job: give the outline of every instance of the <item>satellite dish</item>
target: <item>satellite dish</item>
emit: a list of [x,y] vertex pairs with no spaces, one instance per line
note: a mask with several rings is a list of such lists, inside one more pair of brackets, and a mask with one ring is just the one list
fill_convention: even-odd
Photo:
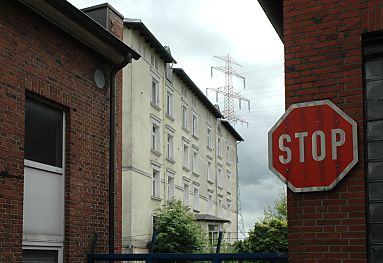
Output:
[[98,88],[103,89],[105,86],[105,77],[103,71],[100,69],[96,69],[94,72],[94,79],[95,83]]

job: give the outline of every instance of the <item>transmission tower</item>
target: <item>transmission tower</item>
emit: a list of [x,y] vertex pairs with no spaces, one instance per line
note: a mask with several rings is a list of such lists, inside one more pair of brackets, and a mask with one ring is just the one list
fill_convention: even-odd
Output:
[[227,120],[234,125],[238,122],[242,124],[247,124],[248,127],[248,122],[242,119],[235,113],[234,108],[234,99],[239,99],[239,108],[241,109],[242,105],[242,101],[247,102],[249,111],[250,111],[250,100],[244,97],[237,92],[234,91],[232,76],[237,77],[243,80],[244,87],[245,89],[245,77],[244,77],[237,73],[233,66],[234,65],[239,67],[243,67],[231,58],[229,54],[226,56],[213,56],[216,58],[225,62],[224,66],[211,67],[211,77],[213,77],[213,69],[225,73],[225,84],[223,87],[213,88],[206,88],[206,97],[208,94],[208,90],[212,90],[216,92],[216,101],[218,104],[218,94],[224,95],[224,109],[222,113]]

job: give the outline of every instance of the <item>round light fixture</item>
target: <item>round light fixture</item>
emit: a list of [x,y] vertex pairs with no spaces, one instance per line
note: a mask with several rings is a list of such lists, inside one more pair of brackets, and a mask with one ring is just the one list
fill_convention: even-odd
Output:
[[105,77],[103,71],[100,69],[96,69],[94,72],[94,80],[97,87],[101,89],[105,87]]

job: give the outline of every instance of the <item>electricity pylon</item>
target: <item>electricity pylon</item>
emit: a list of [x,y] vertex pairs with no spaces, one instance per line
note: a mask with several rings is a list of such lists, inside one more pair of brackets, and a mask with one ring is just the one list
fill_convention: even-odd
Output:
[[235,113],[234,108],[234,99],[239,99],[239,108],[241,109],[242,105],[242,101],[248,102],[248,108],[250,112],[250,100],[244,97],[237,92],[234,91],[233,82],[232,77],[234,76],[239,78],[243,80],[244,87],[245,89],[245,77],[244,77],[237,73],[233,66],[234,65],[241,67],[243,67],[231,58],[229,54],[226,56],[213,56],[216,58],[224,61],[225,65],[223,66],[211,67],[211,77],[213,77],[213,69],[225,73],[225,84],[223,87],[213,88],[206,88],[206,97],[208,94],[208,90],[216,91],[216,101],[218,104],[218,94],[224,95],[224,109],[222,113],[224,116],[230,123],[235,124],[239,122],[242,124],[248,124],[248,122],[242,119]]

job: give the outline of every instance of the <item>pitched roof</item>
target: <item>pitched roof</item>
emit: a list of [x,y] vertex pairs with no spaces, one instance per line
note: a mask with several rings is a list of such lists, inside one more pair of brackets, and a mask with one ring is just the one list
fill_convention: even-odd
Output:
[[237,141],[244,141],[244,140],[241,136],[230,123],[230,122],[224,119],[221,119],[221,124],[234,136]]
[[195,217],[196,221],[212,222],[221,223],[228,223],[232,221],[225,219],[215,216],[208,214],[195,214]]
[[189,88],[201,101],[216,117],[217,118],[222,118],[223,116],[221,113],[210,101],[197,86],[190,78],[185,71],[181,68],[173,68],[173,73],[177,75]]
[[124,21],[124,25],[129,29],[133,29],[138,31],[139,33],[145,40],[160,56],[166,63],[177,63],[170,53],[157,39],[150,31],[140,19],[135,19],[125,18]]
[[269,19],[276,31],[283,43],[283,0],[258,0],[259,3],[268,17]]
[[60,0],[41,0],[37,1],[33,0],[18,0],[18,1],[63,30],[108,60],[116,64],[118,64],[124,61],[129,53],[136,60],[140,58],[140,55],[133,50],[81,11],[68,2]]

